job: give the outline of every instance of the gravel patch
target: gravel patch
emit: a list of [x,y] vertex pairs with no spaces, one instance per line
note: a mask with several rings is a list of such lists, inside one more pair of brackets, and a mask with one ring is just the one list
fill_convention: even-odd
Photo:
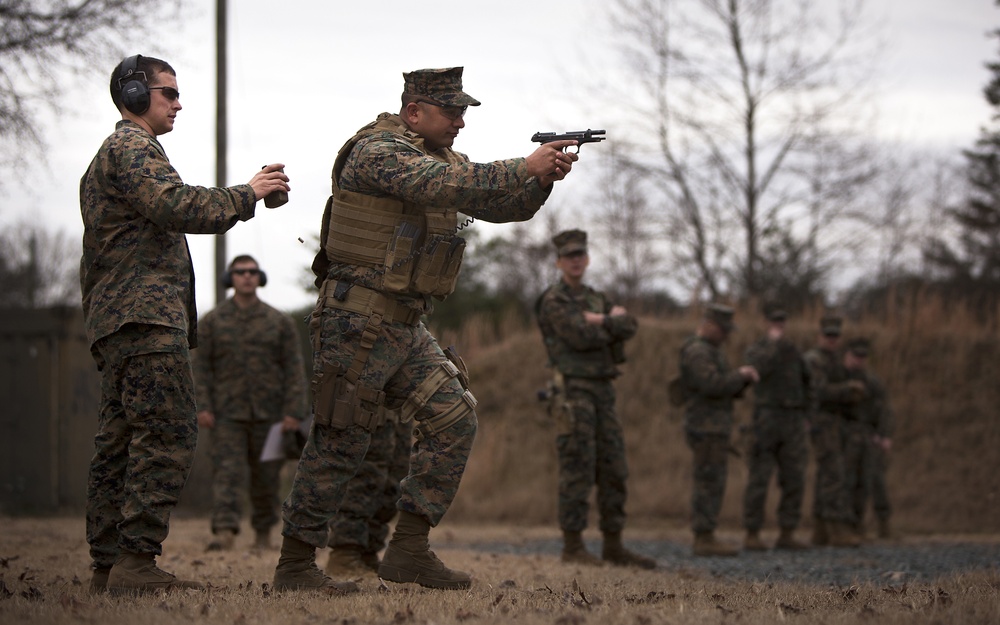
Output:
[[[815,548],[801,551],[771,550],[763,552],[744,552],[735,557],[695,557],[688,542],[625,540],[630,549],[657,559],[660,568],[744,582],[787,582],[846,587],[857,584],[896,586],[920,582],[929,583],[943,577],[975,571],[1000,571],[1000,544],[967,542],[891,543],[870,543],[857,548]],[[511,555],[548,554],[559,556],[562,544],[560,540],[536,540],[517,544],[503,543],[477,543],[466,546],[474,550]],[[588,547],[595,555],[600,553],[600,541],[587,541]]]

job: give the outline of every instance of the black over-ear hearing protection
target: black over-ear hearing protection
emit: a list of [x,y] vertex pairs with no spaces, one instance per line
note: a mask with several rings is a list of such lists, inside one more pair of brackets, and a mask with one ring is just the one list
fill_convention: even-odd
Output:
[[[225,272],[220,278],[221,285],[226,289],[233,288],[232,271],[231,269]],[[259,270],[259,286],[262,287],[266,286],[267,280],[267,275],[263,270]]]
[[145,72],[137,71],[138,62],[142,55],[135,55],[127,58],[123,61],[118,81],[122,102],[127,111],[140,116],[150,108],[150,94],[148,88],[148,82]]

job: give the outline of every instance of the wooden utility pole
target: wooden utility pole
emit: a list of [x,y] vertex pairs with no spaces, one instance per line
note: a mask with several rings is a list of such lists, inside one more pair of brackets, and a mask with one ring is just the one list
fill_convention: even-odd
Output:
[[[217,76],[216,87],[217,91],[216,114],[216,176],[215,185],[219,187],[227,187],[227,31],[226,0],[216,0],[216,66]],[[226,270],[226,234],[220,234],[215,237],[215,300],[217,305],[223,302],[226,296],[226,289],[222,286],[221,279]]]

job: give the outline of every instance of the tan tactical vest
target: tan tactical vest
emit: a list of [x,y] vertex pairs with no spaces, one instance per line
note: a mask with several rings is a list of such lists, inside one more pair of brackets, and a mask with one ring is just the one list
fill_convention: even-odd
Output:
[[[392,293],[418,293],[443,299],[454,290],[465,247],[464,239],[455,235],[458,228],[458,212],[452,209],[421,206],[390,197],[376,197],[339,189],[338,181],[347,157],[360,140],[375,133],[391,132],[423,152],[423,139],[409,131],[397,115],[384,116],[360,130],[339,151],[332,173],[332,195],[325,210],[322,237],[325,254],[328,262],[345,263],[380,269],[382,273],[380,289]],[[432,157],[451,164],[464,163],[463,159],[449,148]]]

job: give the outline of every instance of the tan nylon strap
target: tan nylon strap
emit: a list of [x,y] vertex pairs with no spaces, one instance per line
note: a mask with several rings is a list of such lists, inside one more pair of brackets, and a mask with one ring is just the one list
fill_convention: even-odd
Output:
[[[378,211],[372,208],[359,207],[355,208],[346,202],[339,202],[333,205],[333,212],[337,215],[351,221],[368,224],[373,224],[395,226],[399,218],[399,213]],[[357,196],[351,195],[352,198]]]
[[[364,241],[366,245],[374,247],[376,244],[381,243],[384,250],[391,238],[391,233],[381,233],[370,228],[357,226],[342,222],[338,222],[338,231],[350,238],[356,238]],[[335,241],[339,245],[345,245],[344,241]]]
[[381,332],[381,326],[383,319],[383,313],[376,308],[369,317],[362,334],[360,342],[353,361],[344,377],[352,384],[356,384],[362,373],[371,351]]
[[461,398],[445,411],[434,417],[418,422],[414,429],[414,435],[417,440],[432,436],[449,428],[462,419],[465,415],[474,410],[478,402],[470,391],[465,391]]
[[370,432],[373,432],[384,424],[386,420],[385,416],[385,412],[380,405],[378,409],[372,413],[359,407],[354,414],[354,424],[358,425]]
[[446,360],[441,363],[441,367],[434,370],[406,399],[400,410],[400,418],[402,422],[408,422],[413,419],[416,413],[424,407],[437,390],[443,386],[448,380],[456,377],[459,373],[457,367],[450,361]]

